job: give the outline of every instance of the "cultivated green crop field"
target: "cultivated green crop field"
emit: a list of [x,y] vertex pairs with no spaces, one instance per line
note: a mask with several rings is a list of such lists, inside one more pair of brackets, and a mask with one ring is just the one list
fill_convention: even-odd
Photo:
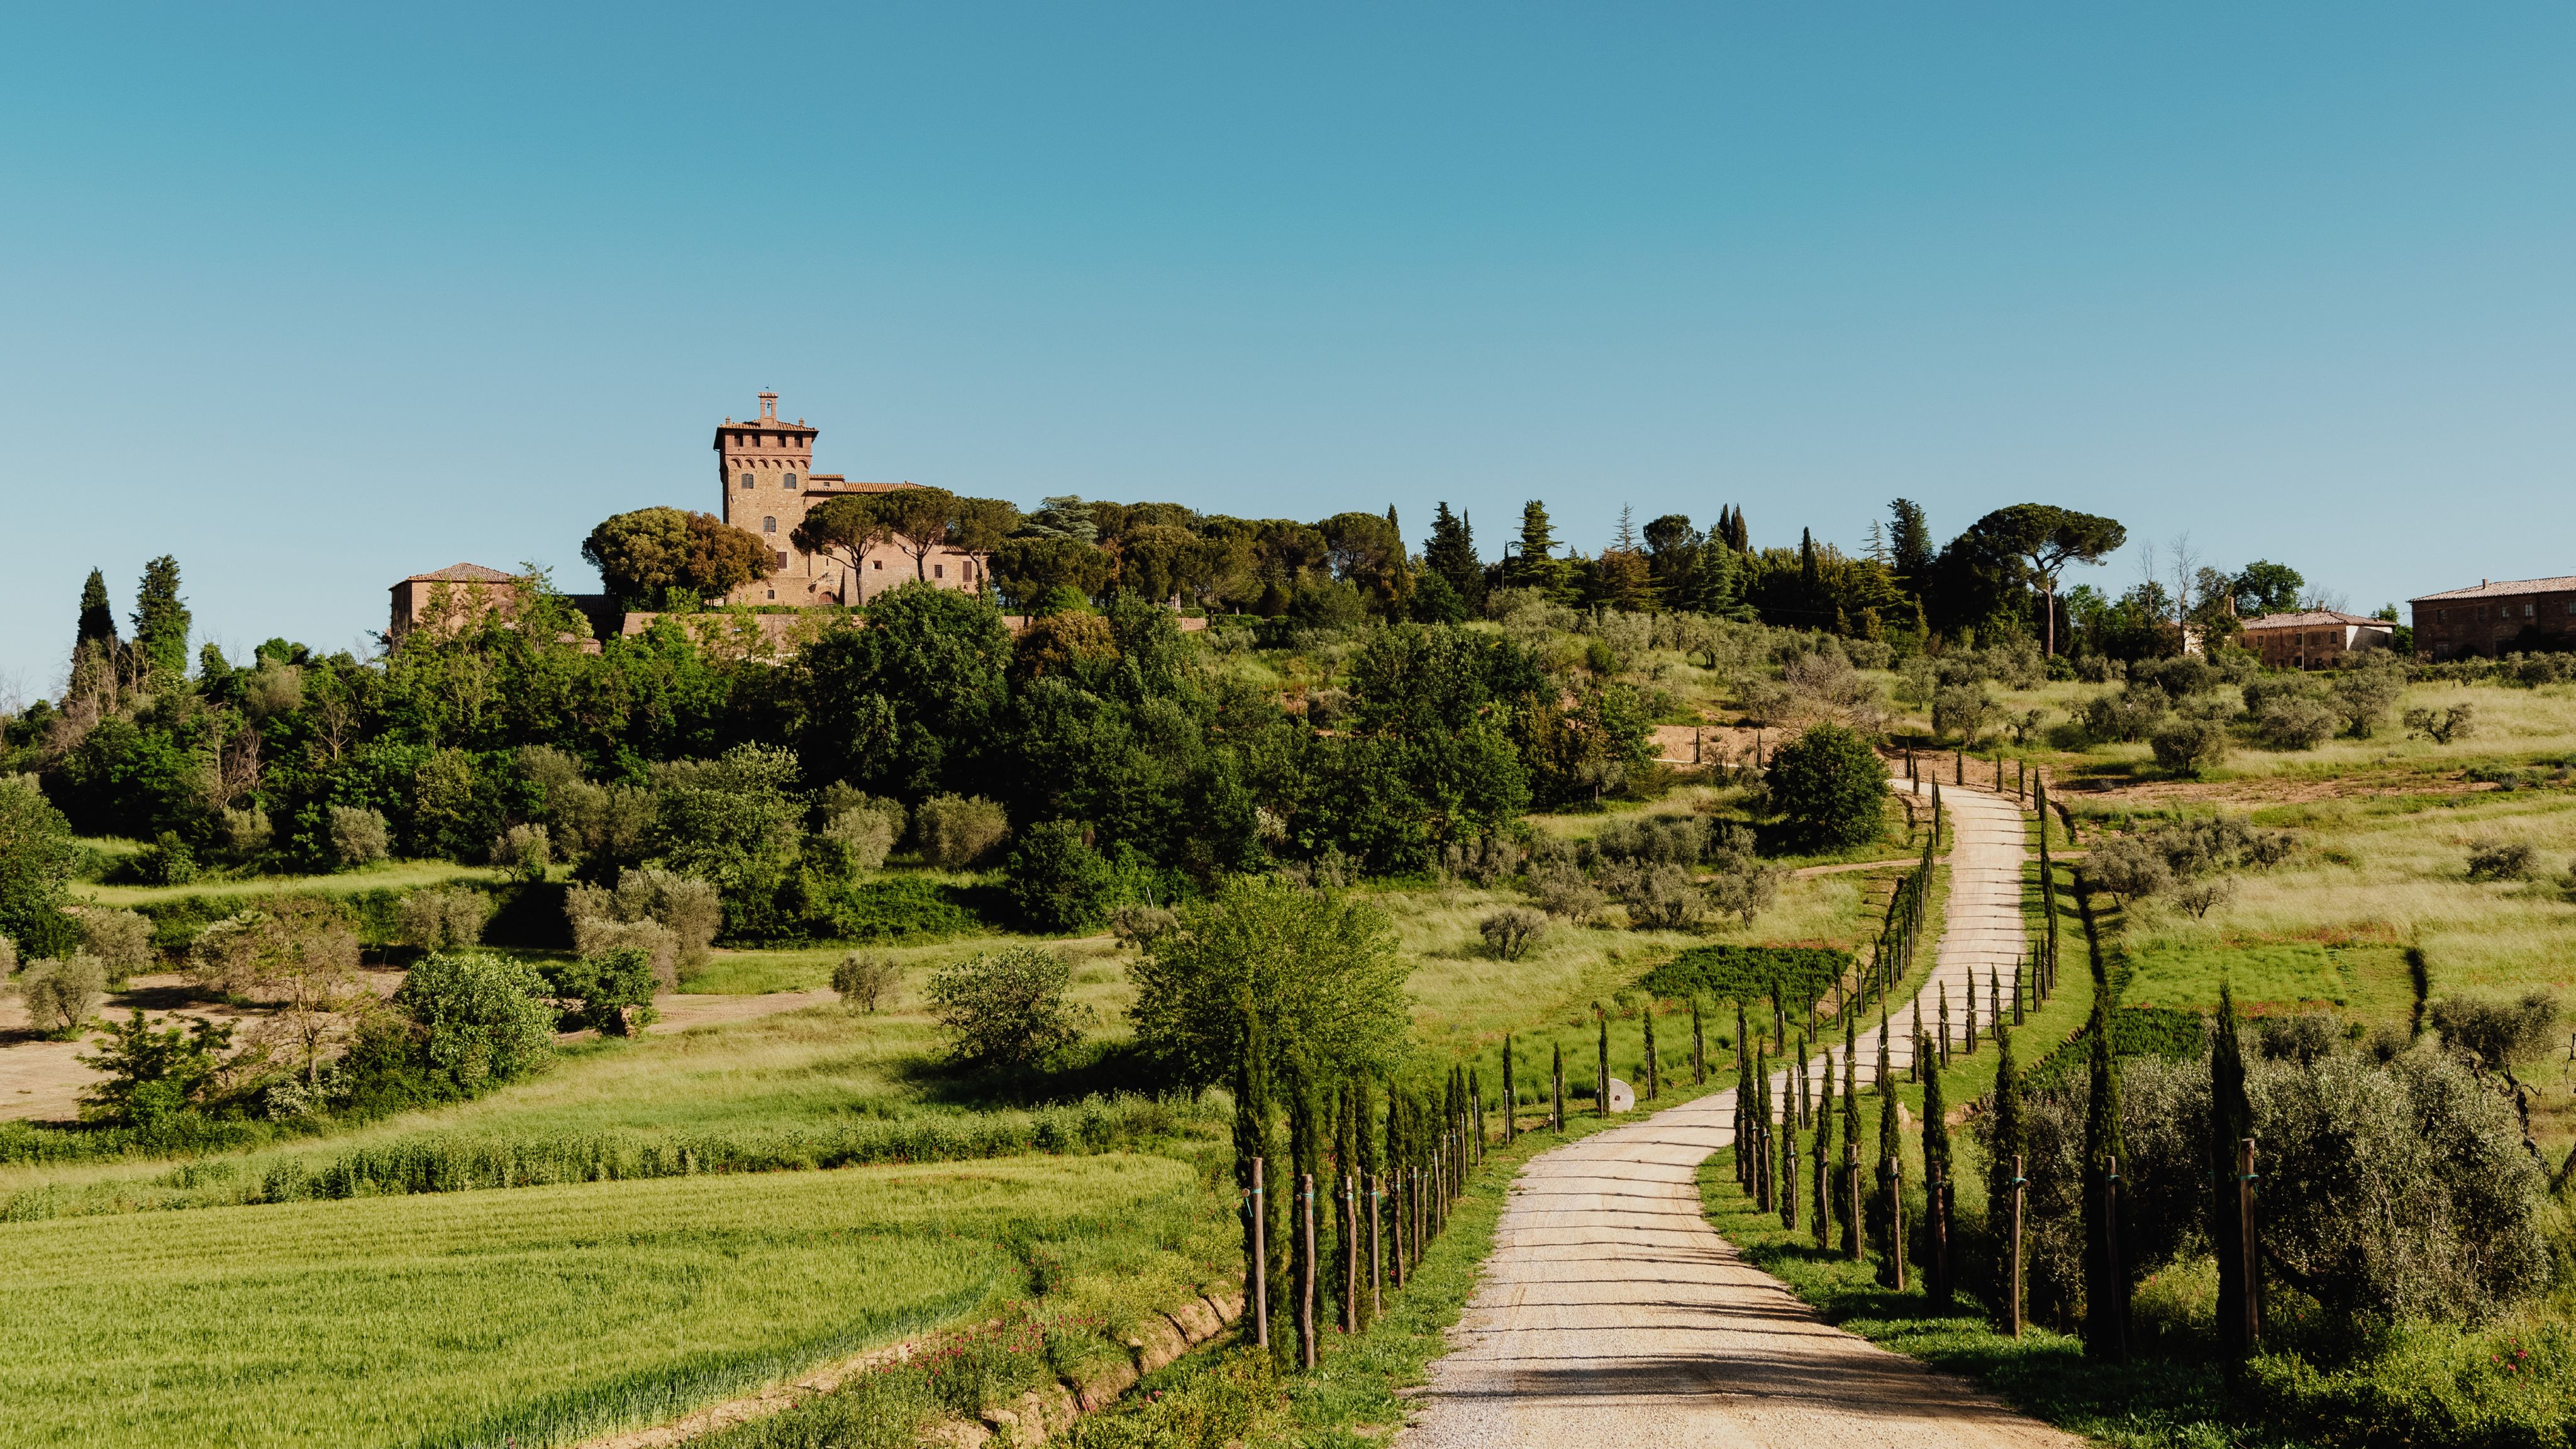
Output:
[[569,1443],[599,1431],[650,1421],[1031,1290],[1032,1262],[1091,1312],[1171,1300],[1206,1272],[1199,1259],[1223,1243],[1188,1165],[1158,1156],[1110,1156],[608,1184],[0,1225],[0,1251],[13,1269],[0,1290],[0,1414],[12,1443],[102,1446]]

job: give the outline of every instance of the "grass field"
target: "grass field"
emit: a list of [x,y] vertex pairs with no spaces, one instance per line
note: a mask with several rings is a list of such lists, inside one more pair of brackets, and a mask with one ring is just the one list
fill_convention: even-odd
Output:
[[1226,1209],[1188,1164],[1161,1156],[1117,1156],[580,1186],[0,1226],[0,1251],[13,1266],[0,1300],[0,1407],[14,1443],[91,1445],[564,1444],[605,1429],[657,1419],[867,1345],[1046,1289],[1049,1311],[1097,1321],[1105,1333],[1216,1273],[1230,1243]]
[[437,860],[391,861],[346,872],[306,876],[256,876],[232,880],[202,880],[176,886],[151,886],[85,883],[74,886],[75,895],[83,900],[120,908],[192,896],[222,898],[293,894],[333,894],[382,889],[404,890],[465,880],[487,882],[500,878],[494,869]]

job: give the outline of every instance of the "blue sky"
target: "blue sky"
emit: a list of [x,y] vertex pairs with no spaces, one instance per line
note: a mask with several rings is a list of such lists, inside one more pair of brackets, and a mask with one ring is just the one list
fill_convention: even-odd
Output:
[[[714,505],[710,428],[768,385],[822,431],[820,467],[1020,499],[1067,492],[1271,516],[1396,506],[1417,542],[1438,499],[1470,509],[1490,556],[1528,497],[1545,498],[1569,542],[1596,549],[1618,518],[1745,506],[1757,543],[1794,543],[1801,525],[1852,548],[1894,495],[1922,500],[1945,538],[1993,506],[2037,499],[2111,513],[2160,546],[2183,532],[2209,563],[2286,560],[2356,608],[2480,579],[2576,572],[2576,298],[2576,10],[2539,6],[1095,6],[709,9],[439,5],[256,9],[17,6],[0,25],[0,263],[0,484],[0,682],[32,698],[57,686],[82,576],[102,566],[123,607],[146,557],[176,553],[201,632],[236,652],[272,635],[360,647],[397,577],[454,562],[544,562],[587,589],[578,540],[607,513],[649,504]],[[2138,574],[2128,555],[2087,579],[2119,588]]]

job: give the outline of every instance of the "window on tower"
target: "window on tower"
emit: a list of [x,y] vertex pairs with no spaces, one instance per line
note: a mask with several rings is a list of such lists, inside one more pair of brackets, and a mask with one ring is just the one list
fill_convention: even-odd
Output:
[[739,477],[739,487],[743,490],[752,490],[755,486],[754,475],[748,472],[744,472]]
[[791,491],[795,490],[798,485],[797,477],[793,472],[782,474],[782,488]]
[[777,520],[774,516],[763,518],[763,532],[773,534],[777,532]]

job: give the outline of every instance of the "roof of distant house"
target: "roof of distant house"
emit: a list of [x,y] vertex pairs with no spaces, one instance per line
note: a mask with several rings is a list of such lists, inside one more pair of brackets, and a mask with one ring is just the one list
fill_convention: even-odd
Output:
[[2430,594],[2411,599],[2410,603],[2459,601],[2547,592],[2576,591],[2576,575],[2517,581],[2484,581],[2478,586]]
[[2277,628],[2311,628],[2338,625],[2358,625],[2393,629],[2393,624],[2389,621],[2330,610],[2313,610],[2291,613],[2266,615],[2242,621],[2246,630]]
[[514,581],[518,575],[502,570],[465,562],[460,562],[434,572],[410,576],[400,582],[449,582],[506,583]]

